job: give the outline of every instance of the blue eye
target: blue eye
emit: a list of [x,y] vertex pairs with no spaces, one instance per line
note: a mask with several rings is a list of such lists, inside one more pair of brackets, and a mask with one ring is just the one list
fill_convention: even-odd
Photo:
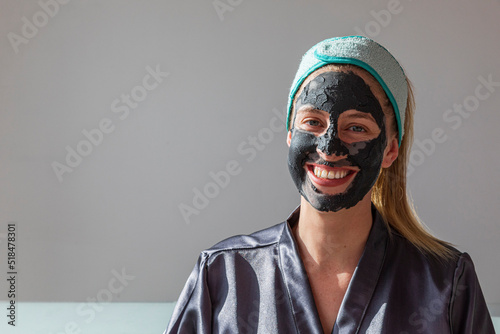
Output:
[[319,121],[315,120],[307,120],[305,123],[311,126],[319,126],[321,125]]
[[348,129],[353,131],[356,132],[365,132],[365,129],[363,127],[357,126],[352,126]]

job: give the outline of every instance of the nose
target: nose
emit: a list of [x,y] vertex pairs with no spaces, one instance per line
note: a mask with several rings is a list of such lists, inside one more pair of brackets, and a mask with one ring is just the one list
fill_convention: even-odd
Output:
[[317,149],[319,153],[323,153],[324,155],[329,156],[334,155],[343,158],[348,155],[347,149],[342,145],[342,141],[338,138],[337,132],[331,127],[327,129],[325,134],[318,138],[318,142]]

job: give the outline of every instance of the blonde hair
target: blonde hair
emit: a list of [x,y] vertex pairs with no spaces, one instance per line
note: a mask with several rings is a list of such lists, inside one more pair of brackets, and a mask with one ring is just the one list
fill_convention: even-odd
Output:
[[399,148],[399,155],[389,168],[383,168],[372,190],[371,200],[387,224],[404,237],[424,254],[430,255],[440,260],[445,260],[454,258],[455,254],[450,244],[439,239],[430,234],[418,217],[416,213],[411,199],[407,191],[406,186],[407,178],[406,174],[411,148],[413,141],[413,126],[415,104],[412,83],[407,79],[408,95],[404,128],[404,136]]

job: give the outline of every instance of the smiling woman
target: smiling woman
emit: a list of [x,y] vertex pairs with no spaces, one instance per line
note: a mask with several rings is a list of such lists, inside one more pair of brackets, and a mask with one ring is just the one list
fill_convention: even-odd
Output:
[[[334,71],[327,67],[311,74],[314,79],[307,83],[298,96],[294,107],[299,110],[295,117],[288,139],[290,150],[288,163],[292,177],[300,193],[312,206],[321,211],[337,211],[351,208],[364,198],[377,179],[384,157],[384,150],[388,141],[385,128],[385,117],[381,105],[364,80],[353,72]],[[309,169],[303,167],[313,165],[329,172],[328,167],[342,168],[347,172],[344,178],[324,183],[313,176],[305,177]],[[311,120],[318,121],[319,125],[312,128],[307,122]],[[393,134],[392,143],[397,149],[397,140]],[[362,129],[364,131],[350,131],[351,126]],[[343,186],[342,192],[336,187]],[[318,113],[309,110],[322,111]]]
[[236,236],[225,240],[202,253],[179,299],[166,333],[417,333],[495,333],[470,256],[428,233],[419,222],[406,195],[406,171],[413,130],[413,96],[405,73],[393,56],[382,46],[370,39],[358,36],[348,36],[322,41],[309,50],[303,57],[291,89],[288,106],[288,165],[293,180],[301,196],[300,205],[285,222],[247,236]]

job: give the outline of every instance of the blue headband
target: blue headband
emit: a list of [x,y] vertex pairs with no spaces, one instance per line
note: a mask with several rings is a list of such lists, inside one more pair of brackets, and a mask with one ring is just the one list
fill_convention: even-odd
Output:
[[290,118],[292,107],[294,97],[304,80],[313,72],[319,68],[329,64],[353,64],[366,70],[377,80],[384,90],[392,105],[395,113],[398,129],[400,144],[404,133],[404,122],[408,91],[405,73],[398,62],[387,49],[371,39],[361,36],[346,36],[327,39],[315,45],[304,54],[293,82],[288,100],[287,131],[290,127]]

